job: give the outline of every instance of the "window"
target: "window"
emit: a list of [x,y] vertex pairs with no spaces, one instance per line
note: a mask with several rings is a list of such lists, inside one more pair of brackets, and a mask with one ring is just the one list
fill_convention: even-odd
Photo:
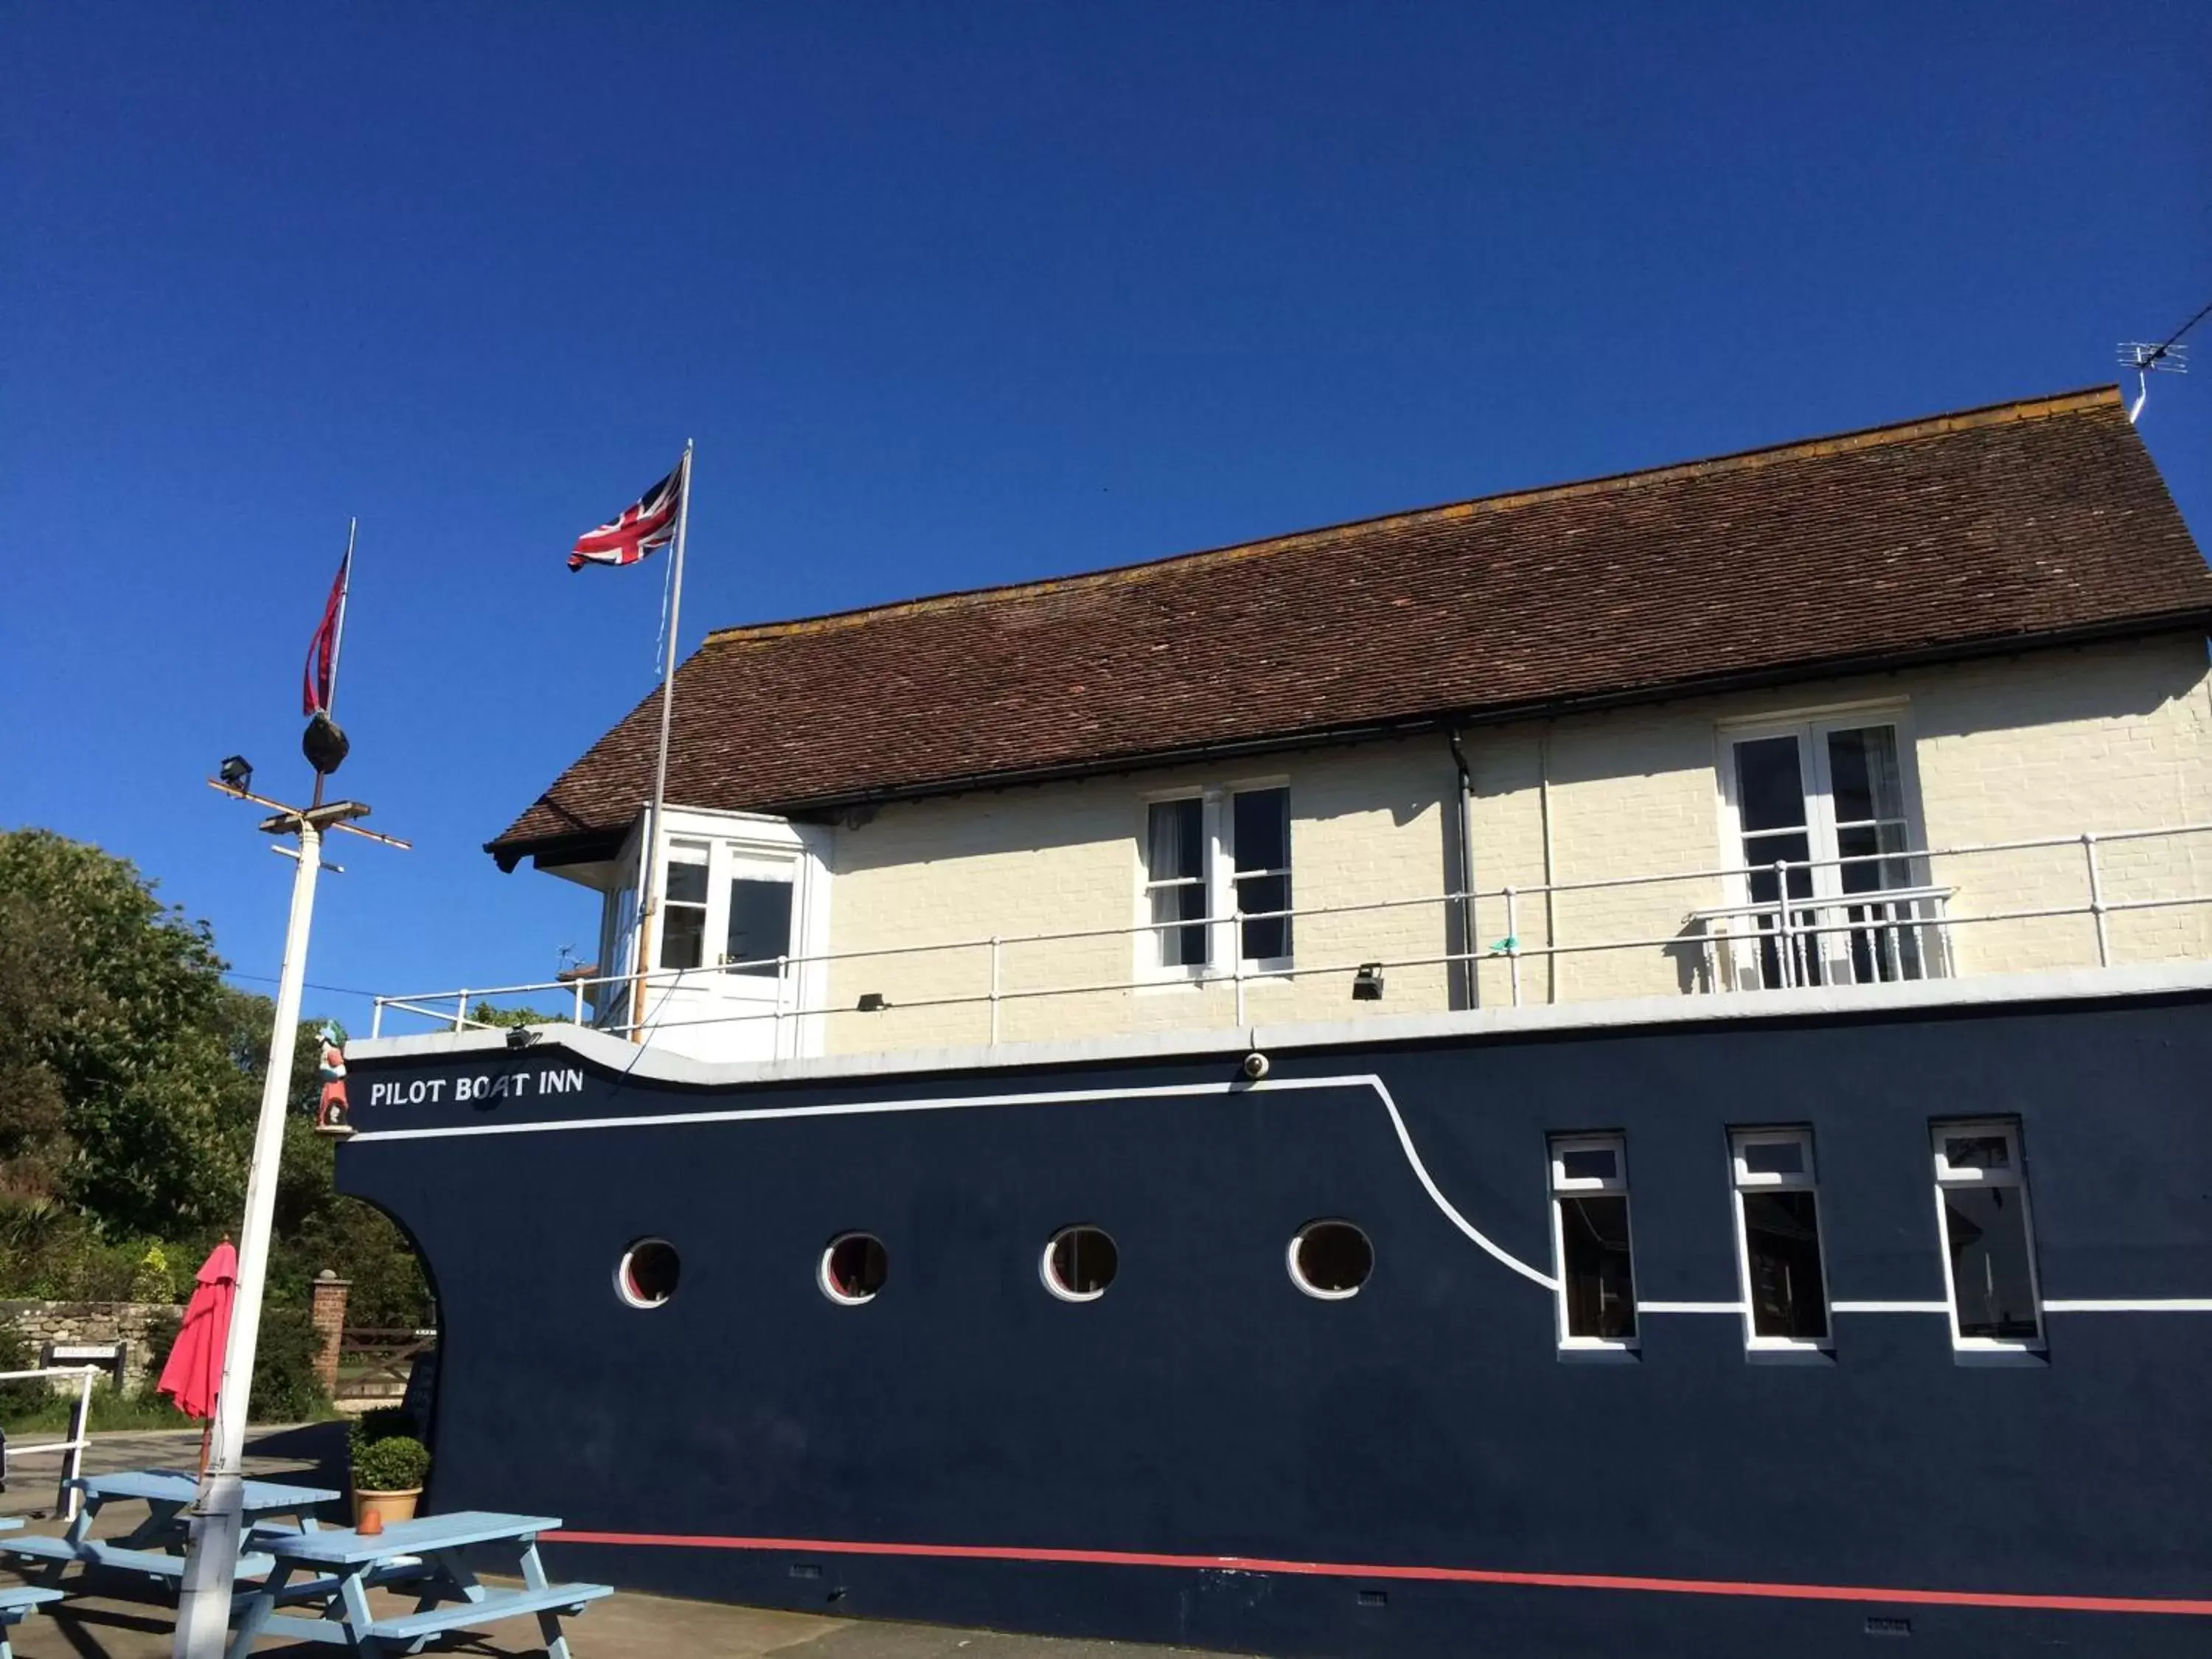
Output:
[[678,969],[696,968],[703,963],[708,890],[708,848],[680,842],[670,847],[665,875],[663,913],[659,927],[659,968]]
[[1324,1300],[1344,1300],[1356,1294],[1372,1273],[1375,1260],[1372,1244],[1362,1229],[1346,1221],[1329,1219],[1310,1223],[1293,1237],[1287,1253],[1288,1269],[1293,1283],[1306,1294]]
[[616,1285],[618,1293],[628,1304],[639,1309],[658,1308],[668,1302],[676,1291],[680,1273],[680,1260],[673,1247],[663,1239],[647,1238],[637,1241],[626,1250],[617,1268]]
[[[1271,969],[1288,966],[1292,948],[1290,816],[1286,787],[1269,787],[1155,800],[1147,805],[1144,848],[1144,913],[1154,967],[1198,975],[1234,948],[1246,964]],[[1226,919],[1232,911],[1253,917],[1232,930]]]
[[1232,795],[1231,847],[1237,911],[1256,919],[1242,922],[1241,951],[1244,960],[1256,962],[1286,961],[1291,955],[1291,918],[1285,913],[1291,908],[1290,830],[1286,788],[1243,791]]
[[1060,1230],[1048,1242],[1041,1263],[1041,1274],[1047,1288],[1063,1301],[1091,1302],[1103,1295],[1118,1272],[1118,1251],[1111,1236],[1096,1226],[1077,1225]]
[[854,1307],[872,1301],[888,1279],[888,1253],[880,1239],[868,1233],[854,1232],[840,1236],[824,1250],[818,1272],[819,1286],[830,1301]]
[[1554,1138],[1550,1147],[1561,1345],[1566,1347],[1627,1349],[1637,1345],[1637,1329],[1624,1139],[1617,1135]]
[[778,959],[790,953],[793,887],[791,880],[740,876],[728,881],[726,946],[721,961],[739,974],[773,977],[778,973]]
[[1158,964],[1164,968],[1203,967],[1209,958],[1207,937],[1209,840],[1205,825],[1205,802],[1199,796],[1151,803],[1148,814],[1146,890],[1151,923],[1156,931]]
[[1754,1349],[1824,1349],[1832,1346],[1811,1132],[1802,1128],[1733,1131],[1730,1150],[1748,1345]]
[[[1748,919],[1749,931],[1766,936],[1743,951],[1736,977],[1747,985],[1844,984],[1935,976],[1942,972],[1940,922],[1940,896],[1928,891],[1911,849],[1921,841],[1911,809],[1899,723],[1860,715],[1735,736],[1729,742],[1723,780],[1735,856],[1748,870],[1742,898],[1760,909]],[[1783,884],[1787,881],[1789,941],[1783,943]]]
[[1936,1195],[1955,1343],[1961,1349],[2039,1349],[2043,1345],[2039,1294],[2019,1127],[2014,1121],[1937,1124],[1933,1129]]

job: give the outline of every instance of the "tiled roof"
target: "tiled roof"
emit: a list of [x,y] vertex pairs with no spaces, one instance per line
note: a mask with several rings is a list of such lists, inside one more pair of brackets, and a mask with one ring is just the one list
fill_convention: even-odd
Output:
[[[1097,573],[714,633],[678,672],[667,793],[672,804],[790,814],[881,799],[1462,720],[1481,720],[1834,669],[2212,623],[2212,577],[2112,387],[1983,409],[1652,471],[1485,498]],[[641,702],[489,846],[503,864],[623,831],[649,797],[658,727],[658,694]]]

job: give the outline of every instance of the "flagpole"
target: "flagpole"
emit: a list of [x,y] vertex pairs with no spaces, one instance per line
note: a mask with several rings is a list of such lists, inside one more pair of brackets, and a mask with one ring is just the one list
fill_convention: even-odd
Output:
[[662,702],[655,779],[647,828],[648,839],[633,981],[631,1036],[634,1042],[643,1042],[647,982],[645,975],[650,971],[660,908],[658,899],[667,762],[672,718],[672,691],[679,655],[681,602],[694,443],[688,438],[682,465],[669,605],[667,639],[663,666]]

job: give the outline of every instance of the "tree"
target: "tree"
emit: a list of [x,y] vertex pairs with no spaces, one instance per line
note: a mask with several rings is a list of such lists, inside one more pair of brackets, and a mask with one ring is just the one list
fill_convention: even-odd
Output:
[[116,1232],[159,1233],[236,1213],[252,1130],[253,1080],[245,1063],[255,1000],[224,986],[210,928],[162,904],[131,863],[42,830],[0,833],[0,1147],[8,1152],[13,1185],[22,1198],[60,1197]]

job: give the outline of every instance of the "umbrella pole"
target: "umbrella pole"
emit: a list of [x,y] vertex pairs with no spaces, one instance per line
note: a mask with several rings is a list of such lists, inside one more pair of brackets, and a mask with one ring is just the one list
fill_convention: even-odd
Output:
[[213,1424],[211,1419],[204,1424],[202,1445],[200,1450],[198,1474],[204,1479],[210,1465],[211,1437]]

